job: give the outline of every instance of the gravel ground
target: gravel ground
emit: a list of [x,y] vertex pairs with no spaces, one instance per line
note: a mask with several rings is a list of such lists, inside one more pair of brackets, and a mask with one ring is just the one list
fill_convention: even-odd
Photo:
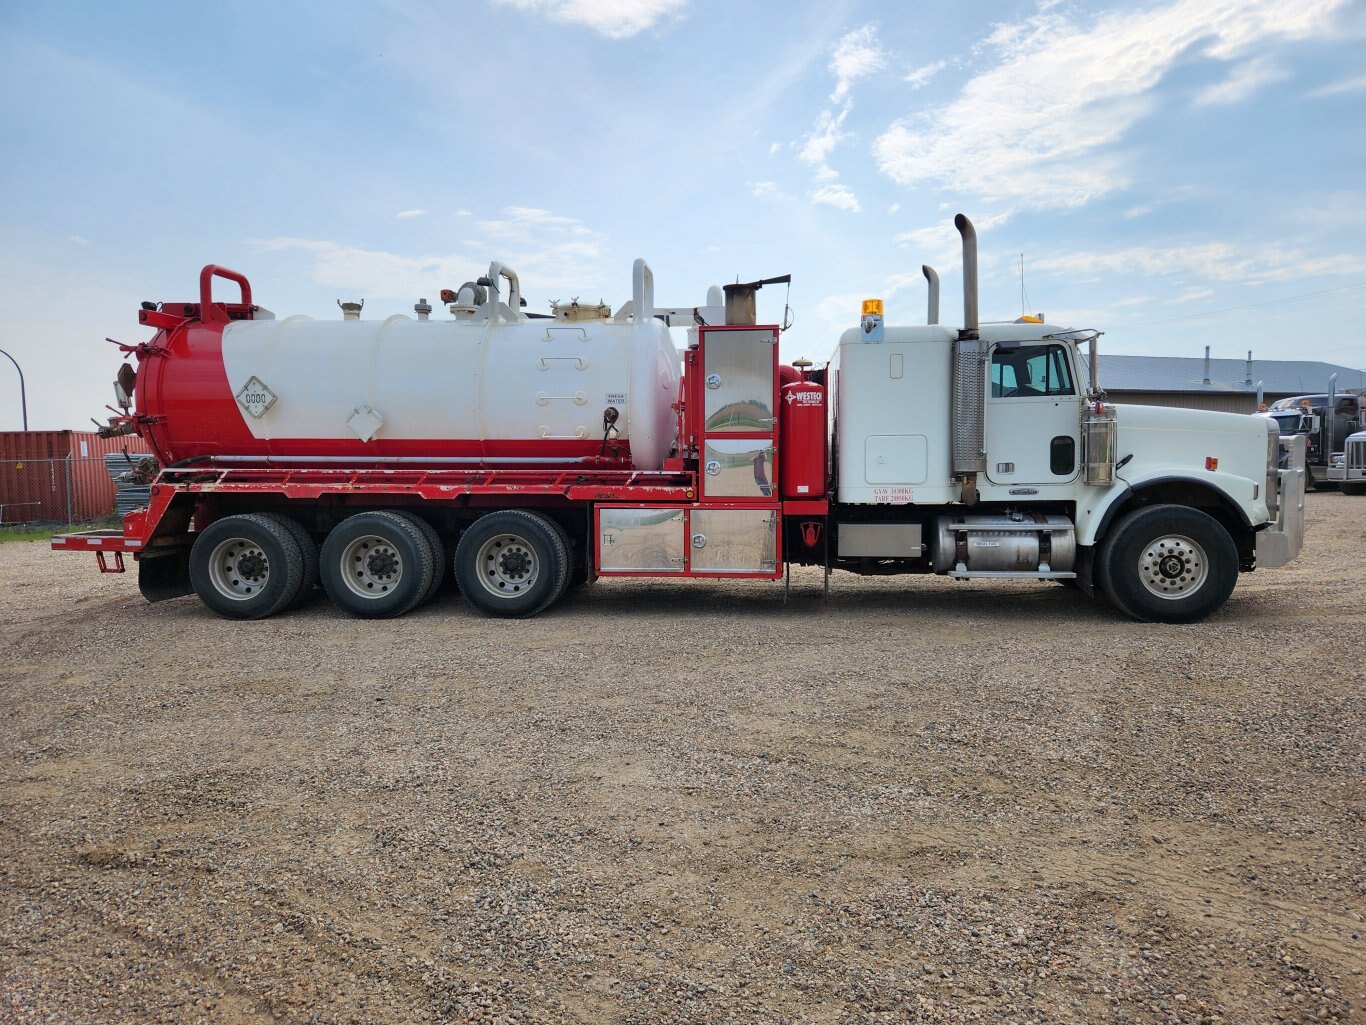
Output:
[[297,612],[256,624],[218,620],[192,599],[145,605],[131,576],[99,576],[90,560],[19,542],[0,547],[0,1020],[16,1023],[503,1022],[1288,1022],[1349,1020],[1363,1013],[1362,714],[1366,659],[1366,500],[1311,494],[1306,555],[1296,566],[1244,576],[1224,612],[1200,626],[1132,624],[1058,585],[837,576],[827,604],[816,572],[795,572],[790,596],[766,583],[601,583],[528,623],[483,620],[452,596],[398,621],[352,622],[318,598]]

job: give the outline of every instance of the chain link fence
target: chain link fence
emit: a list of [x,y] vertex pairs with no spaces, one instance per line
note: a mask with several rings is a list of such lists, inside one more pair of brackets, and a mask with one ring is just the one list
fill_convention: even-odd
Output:
[[54,528],[88,524],[117,526],[125,512],[147,505],[150,495],[150,483],[157,471],[156,462],[144,455],[116,453],[99,457],[48,459],[0,459],[0,526]]

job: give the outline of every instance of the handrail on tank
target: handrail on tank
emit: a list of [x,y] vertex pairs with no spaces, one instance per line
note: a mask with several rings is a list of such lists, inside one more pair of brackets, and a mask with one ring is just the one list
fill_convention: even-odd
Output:
[[632,286],[634,304],[633,315],[638,322],[650,319],[654,316],[654,284],[652,270],[643,258],[638,258],[634,261]]
[[227,315],[217,310],[212,304],[212,277],[220,277],[239,283],[241,296],[240,303],[245,306],[252,306],[251,287],[245,275],[227,268],[211,264],[203,268],[200,275],[200,319],[205,322],[218,321],[227,322]]

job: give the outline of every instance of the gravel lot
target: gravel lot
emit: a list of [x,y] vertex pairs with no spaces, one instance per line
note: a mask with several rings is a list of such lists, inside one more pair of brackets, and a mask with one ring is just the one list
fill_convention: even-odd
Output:
[[99,576],[92,560],[18,542],[0,548],[0,1020],[17,1023],[500,1022],[1287,1022],[1348,1020],[1363,1014],[1363,683],[1366,679],[1366,501],[1324,492],[1308,496],[1309,541],[1298,565],[1242,577],[1226,610],[1204,625],[1167,627],[1130,623],[1058,585],[837,576],[827,604],[816,572],[796,572],[789,600],[771,583],[600,583],[532,622],[488,621],[451,596],[400,621],[352,622],[318,598],[300,611],[256,624],[218,620],[192,599],[145,605],[131,576]]

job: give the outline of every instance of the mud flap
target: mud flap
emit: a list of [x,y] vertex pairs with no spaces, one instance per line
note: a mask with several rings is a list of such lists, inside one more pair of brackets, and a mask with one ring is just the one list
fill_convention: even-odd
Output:
[[184,545],[162,553],[141,555],[138,561],[139,569],[139,588],[144,597],[153,603],[187,595],[192,593],[188,567],[190,548]]

